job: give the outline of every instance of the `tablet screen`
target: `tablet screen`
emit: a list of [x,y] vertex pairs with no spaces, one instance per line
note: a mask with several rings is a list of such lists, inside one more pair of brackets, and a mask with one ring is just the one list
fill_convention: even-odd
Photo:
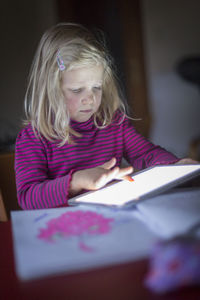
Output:
[[133,182],[123,180],[105,187],[99,190],[86,193],[80,196],[78,196],[69,200],[69,204],[74,204],[83,203],[92,204],[115,205],[120,206],[130,202],[131,201],[136,201],[145,198],[145,196],[155,195],[164,191],[171,187],[175,186],[185,181],[190,179],[194,176],[200,174],[200,163],[195,165],[172,165],[158,166],[152,167],[141,172],[136,173],[131,176],[134,180]]

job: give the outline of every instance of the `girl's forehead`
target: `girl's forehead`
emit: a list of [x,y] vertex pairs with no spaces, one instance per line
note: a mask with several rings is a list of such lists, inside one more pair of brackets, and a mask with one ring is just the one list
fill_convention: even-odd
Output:
[[102,65],[93,65],[95,66],[82,67],[74,68],[68,71],[69,70],[64,71],[63,74],[63,82],[66,83],[75,83],[73,82],[80,83],[84,83],[89,81],[94,82],[98,82],[102,83],[103,79],[104,70]]

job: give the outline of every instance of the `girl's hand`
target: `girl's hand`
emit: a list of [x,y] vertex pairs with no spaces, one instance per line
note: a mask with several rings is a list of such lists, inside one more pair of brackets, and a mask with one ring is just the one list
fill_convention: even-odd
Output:
[[73,174],[72,177],[70,185],[70,190],[71,194],[75,194],[79,192],[83,189],[90,190],[96,190],[104,186],[109,182],[115,179],[122,179],[127,177],[125,176],[133,172],[133,167],[128,167],[124,168],[114,167],[116,163],[116,159],[112,157],[112,159],[101,165],[96,167],[78,171]]
[[190,158],[185,158],[181,159],[176,163],[174,164],[199,164],[200,162],[197,161]]

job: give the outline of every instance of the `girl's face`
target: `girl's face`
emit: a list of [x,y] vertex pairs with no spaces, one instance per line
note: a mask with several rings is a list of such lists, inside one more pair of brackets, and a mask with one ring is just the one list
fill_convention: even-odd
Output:
[[103,68],[100,64],[99,66],[83,67],[64,72],[62,79],[62,90],[65,98],[68,111],[71,119],[79,122],[83,122],[88,120],[98,109],[101,103],[102,94],[103,72]]

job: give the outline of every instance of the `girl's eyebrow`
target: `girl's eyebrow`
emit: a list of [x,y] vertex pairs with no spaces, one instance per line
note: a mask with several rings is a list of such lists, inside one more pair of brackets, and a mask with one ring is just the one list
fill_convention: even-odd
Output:
[[77,90],[83,90],[83,87],[68,87],[67,89],[70,91]]
[[[72,84],[67,86],[67,88],[71,89],[78,88],[84,88],[85,85],[82,83],[78,83],[75,85]],[[102,82],[98,81],[100,82],[94,82],[91,86],[101,85],[104,83],[101,81]]]

